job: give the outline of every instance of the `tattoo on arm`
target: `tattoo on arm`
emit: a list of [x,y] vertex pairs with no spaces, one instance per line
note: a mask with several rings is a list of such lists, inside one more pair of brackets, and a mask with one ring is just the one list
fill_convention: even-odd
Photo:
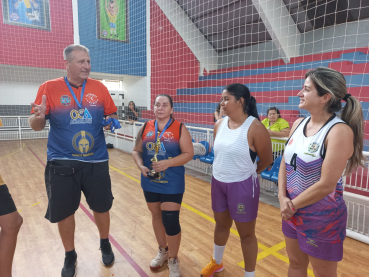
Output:
[[138,133],[136,138],[135,145],[135,146],[139,145],[139,144],[142,140],[142,128],[141,128]]

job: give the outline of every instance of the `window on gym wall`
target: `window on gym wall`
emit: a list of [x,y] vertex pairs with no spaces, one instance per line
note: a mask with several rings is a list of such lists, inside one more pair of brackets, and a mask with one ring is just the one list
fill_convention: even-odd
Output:
[[283,0],[298,28],[301,33],[307,32],[318,29],[348,22],[351,22],[369,18],[369,0]]
[[100,79],[94,79],[101,82],[107,87],[109,91],[123,91],[122,81],[118,80],[114,80]]

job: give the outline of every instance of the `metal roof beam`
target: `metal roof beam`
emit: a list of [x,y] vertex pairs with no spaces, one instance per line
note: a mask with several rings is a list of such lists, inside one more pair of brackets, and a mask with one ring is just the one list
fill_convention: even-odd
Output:
[[217,69],[217,65],[218,57],[217,53],[213,47],[183,10],[178,3],[174,0],[156,0],[156,2],[165,15],[196,57],[200,63],[202,68],[204,68],[208,71]]
[[300,33],[287,8],[283,2],[283,0],[252,0],[255,7],[263,21],[273,41],[285,63],[289,63],[291,58],[294,57],[299,56],[300,40]]

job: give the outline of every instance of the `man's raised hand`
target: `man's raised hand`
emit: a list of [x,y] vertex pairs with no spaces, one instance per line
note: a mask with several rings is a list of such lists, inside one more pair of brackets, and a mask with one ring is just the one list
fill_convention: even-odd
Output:
[[41,105],[38,105],[32,102],[31,105],[33,109],[35,117],[38,119],[44,119],[45,117],[46,110],[46,106],[47,96],[45,95],[42,96],[42,101]]

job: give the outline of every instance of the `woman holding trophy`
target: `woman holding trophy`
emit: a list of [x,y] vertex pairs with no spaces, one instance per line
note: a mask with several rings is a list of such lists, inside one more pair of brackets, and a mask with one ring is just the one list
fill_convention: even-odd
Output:
[[211,189],[212,207],[216,224],[214,234],[214,246],[213,257],[208,265],[201,270],[201,277],[211,277],[216,272],[223,271],[223,255],[233,222],[235,222],[240,237],[245,266],[245,277],[255,277],[255,268],[258,250],[257,240],[255,234],[255,226],[258,208],[260,189],[257,172],[258,174],[273,162],[272,149],[269,133],[260,121],[258,116],[255,98],[251,96],[248,87],[237,83],[226,86],[223,91],[221,106],[227,116],[217,121],[214,127],[214,152],[213,175],[211,183]]
[[177,256],[179,249],[181,237],[181,229],[179,221],[179,213],[185,188],[184,165],[193,158],[193,147],[190,134],[186,127],[172,117],[173,109],[173,102],[169,95],[162,94],[157,96],[154,102],[154,111],[156,119],[146,122],[137,135],[135,146],[132,153],[133,158],[141,172],[141,184],[148,207],[152,215],[152,222],[155,235],[159,246],[159,250],[155,258],[151,262],[149,267],[153,270],[158,270],[168,259],[169,277],[180,277],[179,263]]

